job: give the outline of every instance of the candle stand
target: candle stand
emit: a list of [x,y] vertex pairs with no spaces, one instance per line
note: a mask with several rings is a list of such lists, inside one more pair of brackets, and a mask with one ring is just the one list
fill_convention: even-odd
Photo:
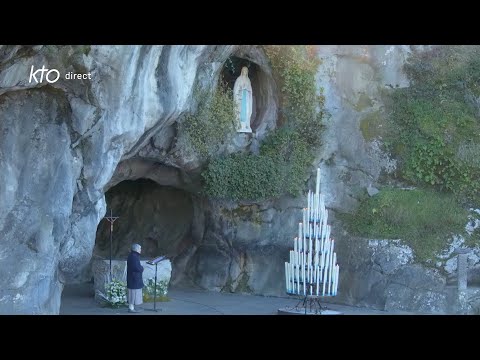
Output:
[[300,300],[295,306],[279,310],[284,313],[309,314],[339,314],[339,312],[329,310],[321,304],[321,299],[337,295],[339,280],[339,266],[337,262],[337,255],[334,249],[335,240],[331,237],[331,227],[328,223],[328,214],[324,196],[320,192],[320,170],[318,167],[315,192],[309,191],[307,195],[307,207],[303,208],[302,221],[298,225],[298,236],[294,238],[293,249],[290,248],[288,260],[285,264],[285,286],[287,295],[296,297]]
[[322,306],[320,301],[323,296],[309,295],[305,295],[291,294],[287,294],[299,298],[299,300],[295,306],[291,307],[286,307],[287,311],[290,309],[297,313],[313,314],[320,315],[327,310],[327,306]]

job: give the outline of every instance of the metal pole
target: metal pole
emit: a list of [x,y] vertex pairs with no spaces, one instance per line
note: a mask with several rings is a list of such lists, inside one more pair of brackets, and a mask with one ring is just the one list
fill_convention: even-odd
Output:
[[113,212],[111,208],[111,212],[110,216],[105,217],[110,224],[110,257],[109,261],[110,273],[110,282],[112,279],[112,245],[113,229],[113,225],[114,221],[118,219],[120,217],[113,217]]
[[110,263],[109,261],[110,269],[110,280],[112,280],[112,241],[113,223],[111,223],[110,232]]
[[157,280],[157,267],[158,263],[156,263],[155,266],[155,280],[154,297],[154,311],[156,311],[156,296]]

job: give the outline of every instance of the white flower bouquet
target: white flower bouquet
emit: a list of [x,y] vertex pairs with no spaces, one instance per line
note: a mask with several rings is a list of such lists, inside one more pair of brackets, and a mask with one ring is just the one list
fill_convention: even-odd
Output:
[[100,292],[101,297],[106,301],[109,306],[116,307],[122,306],[127,304],[127,292],[126,283],[115,279],[105,284],[106,291],[106,295]]
[[[167,301],[168,285],[168,281],[164,280],[157,280],[156,293],[156,297],[158,301]],[[153,301],[155,296],[155,278],[151,278],[146,281],[143,293],[144,295],[144,301]]]

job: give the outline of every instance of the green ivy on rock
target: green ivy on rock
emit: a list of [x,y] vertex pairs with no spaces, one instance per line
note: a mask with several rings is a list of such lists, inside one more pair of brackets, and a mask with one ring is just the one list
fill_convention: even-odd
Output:
[[205,181],[205,190],[208,195],[217,198],[237,200],[260,200],[279,197],[284,194],[298,195],[303,191],[308,177],[314,151],[319,146],[322,127],[322,120],[325,115],[323,96],[317,95],[315,77],[319,62],[312,47],[305,46],[268,46],[264,48],[270,60],[275,79],[281,90],[281,117],[278,128],[267,135],[261,145],[259,154],[239,153],[212,160],[202,175]]
[[196,113],[186,115],[182,123],[190,144],[196,152],[205,158],[211,157],[215,155],[223,144],[231,139],[235,131],[235,114],[232,90],[222,85],[215,90],[211,97],[206,91],[196,91],[194,96],[198,99],[198,107]]

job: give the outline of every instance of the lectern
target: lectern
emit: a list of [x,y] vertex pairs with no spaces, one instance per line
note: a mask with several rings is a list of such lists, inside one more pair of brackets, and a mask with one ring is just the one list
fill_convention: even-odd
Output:
[[156,305],[156,297],[157,279],[157,267],[158,263],[162,261],[167,259],[167,257],[165,256],[160,256],[158,257],[153,259],[149,261],[147,261],[147,264],[154,265],[155,265],[155,276],[154,295],[154,307],[153,311],[157,312]]

